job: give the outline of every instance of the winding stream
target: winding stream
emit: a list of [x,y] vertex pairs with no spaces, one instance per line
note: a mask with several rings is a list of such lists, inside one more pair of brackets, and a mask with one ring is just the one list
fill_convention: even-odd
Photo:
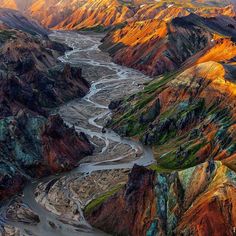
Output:
[[[54,40],[65,43],[74,48],[59,59],[63,62],[82,67],[85,78],[91,82],[91,88],[88,94],[82,99],[74,100],[59,108],[58,111],[67,124],[75,127],[78,132],[82,131],[88,136],[96,148],[93,156],[85,158],[79,167],[69,173],[65,173],[59,176],[49,177],[29,184],[25,187],[22,199],[40,218],[40,222],[36,225],[30,225],[17,222],[12,222],[5,218],[4,221],[9,224],[18,227],[21,231],[21,235],[53,236],[96,235],[107,235],[94,229],[83,219],[78,222],[65,220],[47,210],[35,201],[34,191],[38,184],[57,178],[64,176],[68,176],[80,173],[84,173],[88,174],[94,171],[102,170],[121,169],[131,168],[135,163],[144,166],[151,164],[153,161],[152,151],[140,143],[124,138],[109,130],[104,131],[103,127],[110,115],[108,107],[109,103],[113,100],[123,98],[125,95],[132,94],[142,89],[142,84],[150,79],[150,78],[135,70],[115,64],[107,54],[99,50],[100,42],[102,35],[96,34],[80,34],[72,32],[55,32],[50,36]],[[4,215],[5,206],[1,210],[1,214]],[[49,224],[51,221],[55,227]]]

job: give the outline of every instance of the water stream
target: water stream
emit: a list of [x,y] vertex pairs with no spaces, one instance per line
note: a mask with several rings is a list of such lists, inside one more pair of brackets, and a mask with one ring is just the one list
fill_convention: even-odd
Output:
[[[107,54],[99,50],[100,41],[102,36],[98,34],[80,34],[73,32],[56,32],[51,35],[52,39],[65,43],[74,49],[68,52],[63,56],[59,58],[62,62],[82,67],[85,78],[91,82],[91,88],[88,94],[82,99],[77,99],[66,104],[59,108],[58,111],[67,124],[75,127],[78,132],[84,132],[96,147],[94,155],[85,159],[79,167],[68,173],[64,173],[57,176],[53,176],[35,181],[27,185],[24,190],[22,200],[26,204],[40,217],[40,222],[36,225],[30,225],[17,222],[10,222],[4,215],[5,211],[9,202],[5,206],[1,208],[1,215],[3,220],[9,224],[18,227],[21,231],[22,235],[52,236],[95,235],[107,235],[93,228],[83,219],[79,222],[62,220],[60,217],[47,210],[35,201],[34,191],[38,184],[63,176],[69,176],[74,174],[83,173],[89,174],[94,171],[103,170],[130,168],[135,164],[146,166],[153,162],[153,157],[152,152],[149,147],[144,147],[141,143],[125,138],[121,137],[112,131],[108,130],[104,131],[103,126],[110,117],[110,112],[108,108],[109,103],[115,99],[119,99],[142,89],[142,84],[150,79],[150,78],[135,70],[113,63]],[[55,227],[49,224],[51,221]]]

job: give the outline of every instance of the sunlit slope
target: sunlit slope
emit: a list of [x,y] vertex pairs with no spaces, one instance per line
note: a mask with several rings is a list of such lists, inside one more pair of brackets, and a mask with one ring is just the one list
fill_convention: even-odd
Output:
[[74,0],[72,1],[54,1],[36,0],[31,6],[27,12],[37,19],[45,25],[49,27],[60,28],[73,29],[77,29],[93,27],[98,26],[96,25],[109,26],[115,24],[123,23],[125,21],[133,15],[133,11],[128,7],[124,4],[121,3],[116,0],[103,0],[93,1],[95,0],[83,1]]
[[93,27],[101,25],[104,26],[109,26],[119,24],[124,22],[131,17],[135,13],[125,5],[120,4],[117,0],[100,0],[96,1],[92,0],[89,0],[81,7],[74,11],[72,15],[63,21],[55,27],[58,28],[77,29]]
[[106,36],[103,42],[102,49],[108,51],[113,58],[115,62],[132,67],[150,75],[159,75],[163,73],[173,71],[184,65],[190,66],[196,63],[207,61],[211,56],[211,60],[220,61],[231,60],[234,56],[235,46],[233,41],[235,37],[236,33],[235,29],[236,25],[236,21],[232,18],[227,16],[220,16],[212,18],[204,18],[195,14],[191,14],[184,17],[178,17],[169,21],[164,19],[147,20],[128,23],[126,26],[110,33]]
[[215,16],[221,14],[231,16],[235,16],[235,11],[234,7],[231,3],[231,1],[181,1],[162,1],[124,0],[71,0],[73,1],[65,0],[58,1],[54,0],[0,0],[1,7],[15,9],[23,11],[36,19],[46,26],[51,28],[60,29],[68,29],[99,28],[99,29],[110,26],[118,25],[125,22],[138,21],[149,19],[170,20],[178,16],[184,16],[191,13],[195,13],[207,17]]

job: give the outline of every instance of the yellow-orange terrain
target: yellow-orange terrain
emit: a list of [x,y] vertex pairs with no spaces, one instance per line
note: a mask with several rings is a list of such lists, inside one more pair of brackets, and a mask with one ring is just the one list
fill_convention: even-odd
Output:
[[105,27],[125,22],[129,18],[135,13],[130,8],[124,4],[122,4],[117,0],[87,0],[89,1],[74,0],[70,1],[66,0],[59,1],[53,0],[48,0],[22,1],[22,2],[15,0],[8,1],[6,0],[1,0],[0,5],[5,8],[9,8],[21,10],[23,7],[24,12],[28,14],[33,17],[39,21],[44,25],[51,28],[58,29],[75,29],[88,28],[92,27],[101,26]]
[[220,1],[205,1],[201,2],[197,1],[168,1],[162,0],[157,2],[153,0],[145,1],[127,0],[70,0],[63,0],[59,1],[53,0],[0,0],[1,7],[5,8],[9,8],[22,11],[38,20],[45,26],[56,29],[79,29],[112,26],[127,22],[136,21],[141,21],[149,19],[170,20],[178,16],[183,16],[194,13],[207,17],[215,16],[220,14],[235,17],[235,11],[233,5],[230,5],[230,0],[223,3]]
[[[153,169],[156,174],[154,185],[132,182],[132,172],[128,183],[121,191],[91,210],[86,216],[91,224],[110,233],[137,235],[234,235],[235,220],[236,166],[236,78],[236,47],[235,43],[236,29],[235,13],[233,5],[221,7],[205,8],[195,7],[190,11],[184,7],[171,6],[158,8],[153,5],[148,5],[139,10],[122,28],[109,32],[100,48],[109,52],[115,62],[135,68],[155,77],[153,81],[148,84],[142,92],[116,102],[111,106],[114,110],[112,119],[106,126],[113,129],[121,135],[138,139],[146,145],[151,146],[157,163],[152,165],[148,173],[143,174],[146,179],[153,178]],[[130,220],[134,217],[137,225],[130,224],[122,221],[127,205]],[[145,195],[143,199],[149,204],[145,210],[136,195],[141,192]],[[137,205],[128,201],[137,198]],[[112,204],[120,206],[119,210],[113,209]],[[143,224],[145,218],[145,225],[140,230],[137,226]],[[155,198],[149,195],[154,189]],[[108,225],[103,224],[109,217]],[[132,185],[134,190],[129,190]],[[109,218],[112,214],[116,216]]]
[[[130,181],[124,189],[94,209],[86,216],[91,224],[110,233],[116,233],[121,234],[126,231],[135,236],[136,225],[128,224],[121,221],[122,214],[126,215],[125,206],[130,204],[127,199],[136,198],[137,191],[143,192],[145,201],[149,204],[148,209],[154,208],[156,213],[146,211],[142,204],[130,205],[129,214],[137,209],[140,216],[145,217],[145,225],[139,235],[155,235],[161,232],[164,236],[172,233],[176,235],[233,235],[235,221],[236,167],[236,135],[235,126],[236,98],[235,69],[233,65],[211,61],[207,61],[178,72],[160,77],[152,81],[142,92],[124,100],[116,110],[109,126],[122,135],[140,139],[144,144],[152,146],[156,164],[151,166],[146,178],[153,176],[153,170],[157,171],[153,186],[143,184]],[[112,217],[113,225],[102,225],[106,218],[115,213],[116,217]],[[155,190],[155,198],[148,198],[148,193]],[[121,206],[117,211],[112,208],[112,204]],[[142,225],[143,221],[138,218],[135,221]],[[135,185],[133,191],[129,190],[129,186]],[[129,192],[129,197],[124,193]],[[141,201],[137,199],[137,203]]]
[[[29,1],[23,6],[17,1],[0,0],[1,6],[22,10],[51,29],[74,30],[90,30],[108,32],[102,41],[100,48],[110,54],[114,62],[139,70],[153,77],[152,81],[147,83],[141,92],[114,102],[109,107],[113,109],[112,119],[108,121],[106,128],[112,129],[122,136],[133,138],[151,147],[156,162],[146,168],[135,165],[129,176],[127,184],[117,191],[104,196],[99,196],[86,206],[85,217],[91,225],[113,235],[149,236],[164,235],[205,236],[231,236],[235,235],[236,219],[236,64],[236,20],[235,1],[203,0],[169,1],[120,0],[74,0],[70,1],[42,0]],[[16,61],[22,58],[16,45],[10,40],[2,49],[3,54]],[[53,152],[45,152],[52,164],[58,151],[52,142]],[[45,67],[37,59],[37,70]],[[21,43],[20,39],[14,39],[16,43]],[[6,26],[2,24],[0,29],[4,30]],[[44,141],[48,142],[46,136]]]

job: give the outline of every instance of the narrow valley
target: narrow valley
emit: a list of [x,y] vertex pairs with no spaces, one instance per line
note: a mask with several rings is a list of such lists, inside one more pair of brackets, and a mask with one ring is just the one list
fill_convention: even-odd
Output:
[[[105,235],[105,234],[92,228],[84,219],[81,207],[85,207],[85,203],[92,200],[99,193],[106,192],[110,185],[123,185],[127,179],[128,173],[135,163],[146,167],[154,162],[151,149],[142,145],[141,143],[121,137],[112,131],[103,129],[110,116],[109,104],[114,100],[118,100],[123,97],[141,90],[144,84],[152,79],[135,70],[115,64],[106,53],[100,51],[99,47],[101,38],[101,34],[80,34],[72,32],[67,33],[63,32],[55,32],[49,36],[53,40],[65,43],[74,49],[59,58],[62,62],[81,67],[85,78],[91,81],[91,88],[88,94],[84,98],[80,99],[74,100],[58,108],[58,112],[66,123],[70,126],[74,126],[78,132],[82,131],[89,137],[93,145],[96,146],[94,155],[83,159],[79,167],[70,172],[55,176],[51,176],[28,184],[23,191],[23,196],[14,198],[1,208],[1,223],[14,227],[7,230],[14,232],[19,230],[24,235],[47,235],[52,236],[69,235],[92,235]],[[88,182],[92,186],[85,193],[77,192],[70,188],[70,183],[75,184],[74,188],[80,190],[83,186],[84,182]],[[95,181],[103,172],[104,186],[97,187]],[[20,207],[23,211],[18,213],[15,205],[15,201],[20,202]],[[34,217],[40,217],[37,223],[31,221]],[[30,208],[30,215],[24,210]],[[115,174],[117,175],[117,179],[112,182]],[[59,199],[49,199],[53,196]],[[49,194],[51,187],[53,194]],[[52,188],[58,184],[59,187]],[[28,221],[28,225],[23,223]],[[11,213],[11,207],[14,207]]]

